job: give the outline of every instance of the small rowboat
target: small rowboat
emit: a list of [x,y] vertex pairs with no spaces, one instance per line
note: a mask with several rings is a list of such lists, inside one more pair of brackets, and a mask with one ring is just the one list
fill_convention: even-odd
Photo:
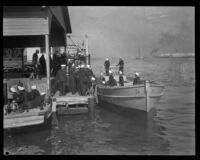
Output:
[[[147,112],[151,112],[149,111],[156,106],[154,105],[159,101],[161,97],[164,93],[164,85],[160,82],[153,81],[155,82],[144,81],[142,84],[139,84],[133,85],[133,82],[127,80],[125,76],[124,77],[125,82],[124,86],[116,86],[112,87],[106,86],[99,84],[97,86],[97,94],[98,102],[100,105],[103,101],[104,102],[116,105],[125,108],[134,109]],[[117,75],[113,77],[117,80],[118,78],[116,77]],[[105,79],[107,80],[108,78],[106,75]]]

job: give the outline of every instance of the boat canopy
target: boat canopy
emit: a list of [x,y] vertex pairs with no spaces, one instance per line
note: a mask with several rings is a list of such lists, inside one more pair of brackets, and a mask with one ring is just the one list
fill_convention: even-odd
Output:
[[39,47],[45,47],[45,35],[49,35],[49,45],[53,47],[60,46],[66,46],[66,37],[65,37],[67,33],[72,33],[68,10],[67,6],[3,6],[3,42],[4,48],[16,48]]

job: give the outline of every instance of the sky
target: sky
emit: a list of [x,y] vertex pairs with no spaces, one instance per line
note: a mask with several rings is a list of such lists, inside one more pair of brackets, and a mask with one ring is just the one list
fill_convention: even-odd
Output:
[[[130,6],[132,7],[98,6],[68,6],[69,13],[74,41],[81,43],[79,40],[84,38],[84,35],[87,34],[89,38],[89,53],[97,57],[114,56],[130,56],[137,57],[139,52],[145,57],[162,53],[179,52],[194,52],[194,7],[138,7]],[[75,36],[82,36],[82,38],[78,38]]]

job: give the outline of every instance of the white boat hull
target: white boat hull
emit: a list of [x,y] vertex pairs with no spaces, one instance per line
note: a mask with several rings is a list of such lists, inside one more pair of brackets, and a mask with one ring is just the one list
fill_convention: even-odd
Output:
[[98,101],[99,103],[104,102],[116,105],[121,107],[135,109],[143,111],[148,112],[153,108],[155,107],[155,105],[160,99],[163,94],[164,88],[164,86],[160,84],[153,84],[147,85],[143,84],[139,84],[139,85],[119,87],[120,86],[112,87],[105,86],[99,85],[97,87],[97,91]]

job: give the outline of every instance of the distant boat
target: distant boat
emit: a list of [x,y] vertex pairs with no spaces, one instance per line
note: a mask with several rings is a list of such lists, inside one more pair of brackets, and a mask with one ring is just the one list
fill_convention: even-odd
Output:
[[163,53],[159,55],[158,56],[158,57],[165,58],[173,57],[176,58],[181,57],[179,58],[184,57],[193,57],[196,55],[193,53]]
[[[134,109],[147,112],[150,112],[152,108],[154,108],[156,104],[160,99],[164,93],[164,85],[160,82],[155,82],[157,81],[152,82],[146,81],[142,84],[133,85],[133,83],[129,81],[128,82],[125,76],[124,76],[126,81],[125,86],[116,86],[112,87],[101,85],[97,85],[97,92],[98,102],[99,104],[103,103],[103,102],[112,104],[125,108]],[[116,76],[115,74],[115,79],[119,79]],[[108,79],[108,76],[104,78]]]

